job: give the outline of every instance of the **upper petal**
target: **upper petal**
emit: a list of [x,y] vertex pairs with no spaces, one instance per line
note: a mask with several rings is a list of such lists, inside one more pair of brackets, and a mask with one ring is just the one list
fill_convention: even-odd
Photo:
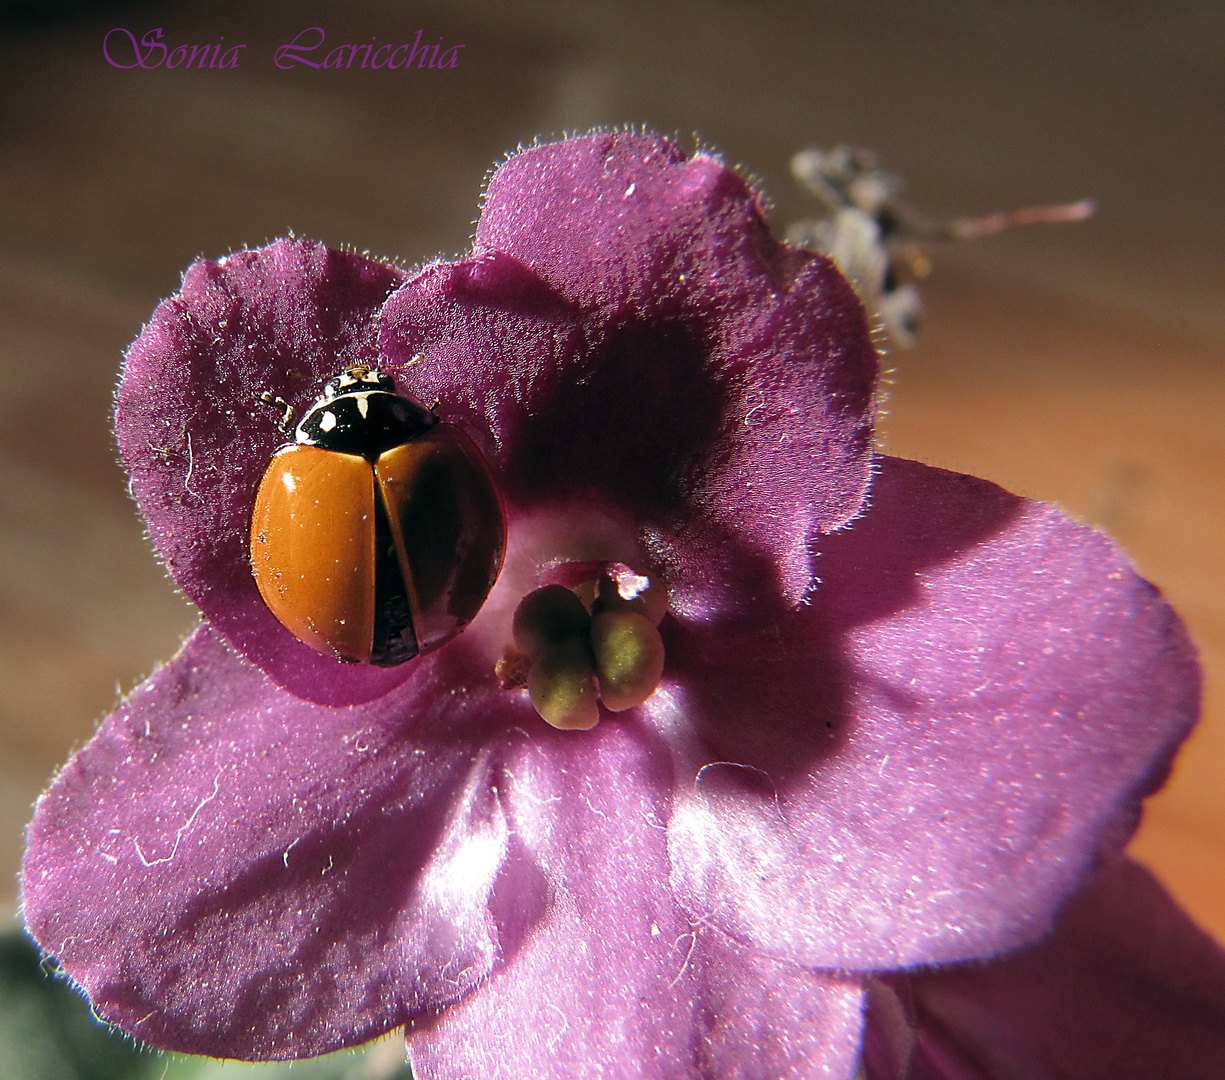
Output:
[[[707,635],[697,644],[682,637],[670,651],[676,686],[656,698],[655,716],[678,749],[680,800],[669,830],[674,885],[690,913],[801,964],[847,968],[890,967],[993,955],[1038,938],[1099,859],[1116,854],[1134,827],[1140,799],[1163,779],[1171,756],[1198,713],[1198,674],[1192,647],[1172,611],[1105,538],[1041,505],[1013,497],[987,482],[885,458],[865,517],[822,544],[822,583],[811,607],[756,641]],[[686,715],[706,726],[698,737],[687,736]]]
[[256,490],[273,451],[284,442],[277,412],[256,400],[263,391],[278,395],[299,409],[315,400],[324,380],[351,365],[378,361],[374,316],[391,290],[406,276],[398,268],[308,242],[284,239],[266,248],[193,264],[184,276],[180,292],[160,305],[129,351],[117,397],[115,434],[152,539],[175,580],[202,612],[246,656],[300,696],[332,704],[371,700],[405,679],[406,671],[343,665],[301,644],[276,620],[258,594],[249,563],[250,525]]
[[[399,290],[383,311],[383,350],[394,363],[409,367],[417,392],[491,427],[499,441],[501,476],[510,496],[526,504],[590,489],[632,515],[668,567],[688,611],[712,617],[736,594],[752,591],[739,581],[720,590],[720,576],[756,577],[762,568],[789,603],[799,603],[812,584],[812,539],[858,514],[867,488],[877,362],[863,311],[851,288],[827,260],[781,246],[768,235],[757,194],[708,154],[687,158],[666,140],[620,132],[531,147],[499,167],[490,182],[471,260],[431,267]],[[716,557],[730,546],[740,546],[754,569]]]
[[88,993],[98,1013],[152,1044],[184,1052],[243,1058],[300,1058],[355,1044],[405,1023],[413,1012],[455,1000],[484,979],[499,945],[488,901],[508,845],[508,830],[490,778],[489,701],[455,668],[429,657],[399,690],[370,705],[340,709],[315,706],[292,697],[231,651],[207,625],[109,719],[40,800],[29,834],[22,881],[24,917],[37,940]]

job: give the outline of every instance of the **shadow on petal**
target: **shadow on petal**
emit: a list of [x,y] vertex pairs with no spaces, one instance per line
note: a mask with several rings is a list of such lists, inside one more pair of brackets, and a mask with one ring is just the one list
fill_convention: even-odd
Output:
[[[767,626],[675,623],[668,627],[668,677],[683,685],[696,707],[691,712],[714,760],[726,759],[766,771],[782,787],[792,775],[804,775],[841,746],[856,719],[850,704],[857,677],[846,640],[858,628],[922,604],[919,574],[967,553],[1006,530],[1024,501],[989,483],[893,459],[881,459],[868,510],[848,528],[820,539],[820,582],[808,605],[782,614]],[[900,686],[877,687],[901,711],[914,705],[911,696]]]

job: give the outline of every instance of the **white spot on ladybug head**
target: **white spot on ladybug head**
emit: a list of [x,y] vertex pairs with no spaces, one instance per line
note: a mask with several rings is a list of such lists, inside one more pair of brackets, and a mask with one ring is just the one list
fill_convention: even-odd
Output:
[[321,431],[326,432],[333,430],[337,425],[337,420],[335,415],[330,411],[324,411],[321,416],[319,422],[319,427]]
[[356,395],[356,402],[359,413],[364,420],[367,417],[368,409],[368,395],[364,394]]

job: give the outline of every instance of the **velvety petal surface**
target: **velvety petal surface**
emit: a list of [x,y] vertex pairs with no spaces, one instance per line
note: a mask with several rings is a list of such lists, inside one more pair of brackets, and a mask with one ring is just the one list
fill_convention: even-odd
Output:
[[888,977],[885,981],[911,1014],[915,1039],[908,1072],[868,1072],[872,1080],[962,1080],[1154,1080],[1214,1080],[1221,1075],[1225,1049],[1225,953],[1185,915],[1146,869],[1124,860],[1106,869],[1062,911],[1053,933],[1040,944],[994,962]]
[[[362,1041],[406,1022],[412,1012],[456,999],[481,982],[496,956],[499,938],[487,905],[511,838],[490,774],[498,740],[490,736],[487,679],[474,685],[457,649],[419,664],[409,682],[374,705],[329,709],[292,698],[231,650],[207,625],[108,720],[94,739],[66,766],[36,808],[23,869],[23,911],[32,934],[87,991],[99,1014],[157,1046],[193,1053],[250,1058],[304,1057]],[[500,731],[510,702],[496,689]]]
[[771,1078],[792,1071],[847,1080],[854,1069],[861,1023],[861,980],[807,971],[758,953],[683,914],[667,888],[666,829],[672,790],[671,755],[639,725],[609,722],[586,734],[547,729],[518,694],[497,693],[494,708],[454,647],[423,663],[402,688],[373,705],[330,709],[292,699],[205,627],[113,716],[39,802],[23,872],[25,917],[36,938],[87,991],[99,1014],[158,1046],[193,1053],[261,1059],[303,1057],[352,1044],[406,1022],[418,1024],[412,1043],[422,1077],[583,1075]]
[[326,379],[351,365],[378,361],[375,313],[406,274],[395,267],[301,240],[281,240],[266,248],[196,263],[185,274],[180,292],[160,305],[129,351],[117,397],[115,434],[151,536],[174,579],[207,619],[252,660],[297,695],[330,704],[346,704],[376,698],[404,679],[406,671],[343,665],[301,644],[279,623],[260,598],[249,568],[250,525],[256,490],[275,448],[288,441],[279,427],[280,413],[256,400],[264,391],[280,396],[300,412],[316,400]]
[[1198,676],[1192,647],[1173,612],[1104,537],[1045,506],[1019,499],[984,481],[894,459],[881,460],[869,511],[851,528],[821,542],[821,586],[809,605],[764,636],[677,635],[669,645],[670,685],[647,705],[678,754],[678,803],[668,830],[674,885],[688,913],[778,956],[816,967],[885,968],[993,955],[1037,939],[1100,859],[1117,854],[1137,821],[1139,800],[1164,778],[1170,756],[1198,713]]
[[[779,245],[768,232],[758,194],[711,155],[686,156],[668,140],[621,131],[531,147],[502,164],[490,181],[474,247],[480,259],[430,284],[450,300],[469,290],[458,311],[427,308],[411,283],[389,307],[389,325],[398,350],[439,358],[442,371],[499,365],[509,400],[497,400],[532,437],[516,450],[514,481],[530,489],[548,481],[543,466],[559,469],[562,484],[613,482],[618,492],[628,492],[645,523],[671,532],[685,522],[695,536],[712,524],[770,563],[789,602],[798,604],[812,584],[811,543],[814,534],[840,526],[859,511],[868,484],[877,361],[862,308],[846,281],[827,260]],[[507,303],[499,262],[509,256],[531,269],[579,320],[580,339],[569,328],[550,350],[562,362],[546,374],[525,343],[511,337],[473,350],[471,329]]]
[[420,1080],[570,1080],[574,1078],[687,1080],[709,1077],[767,1080],[796,1076],[851,1080],[858,1057],[862,992],[859,978],[804,971],[737,943],[709,925],[691,921],[675,904],[667,887],[666,831],[671,785],[669,755],[638,725],[608,721],[589,733],[525,733],[516,752],[505,757],[498,789],[511,839],[511,853],[493,899],[503,949],[488,985],[438,1017],[420,1019],[409,1032],[410,1058]]

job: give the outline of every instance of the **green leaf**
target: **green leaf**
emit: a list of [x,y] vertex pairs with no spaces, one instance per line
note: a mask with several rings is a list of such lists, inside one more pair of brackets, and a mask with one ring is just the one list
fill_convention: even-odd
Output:
[[159,1075],[164,1063],[160,1056],[137,1045],[134,1041],[97,1021],[84,997],[63,977],[55,976],[41,966],[38,950],[22,931],[0,932],[0,1076],[33,1080],[142,1080]]
[[254,1064],[156,1052],[96,1019],[85,997],[55,969],[53,961],[41,965],[39,951],[22,931],[0,932],[0,1077],[30,1080],[283,1080],[413,1080],[405,1055],[403,1035],[400,1031],[355,1050],[297,1062]]

